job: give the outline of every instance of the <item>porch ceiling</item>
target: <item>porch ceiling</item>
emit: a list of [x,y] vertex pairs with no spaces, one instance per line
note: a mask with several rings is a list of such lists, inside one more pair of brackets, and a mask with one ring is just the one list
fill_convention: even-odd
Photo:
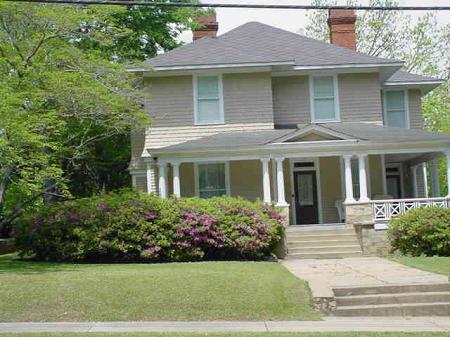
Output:
[[[412,129],[392,128],[369,123],[331,123],[300,125],[296,128],[255,131],[229,132],[218,133],[213,135],[158,149],[148,149],[152,155],[165,155],[207,153],[213,154],[218,153],[224,154],[242,152],[264,154],[281,154],[287,152],[308,152],[315,151],[316,155],[332,151],[366,151],[375,150],[379,153],[407,153],[407,151],[399,151],[411,149],[411,153],[415,153],[418,147],[432,149],[437,152],[450,149],[450,134],[434,133],[422,130]],[[314,140],[302,139],[303,135],[310,135],[311,133],[321,136],[329,135],[332,139],[324,137],[323,140]],[[412,159],[404,157],[405,160]],[[389,151],[396,148],[396,151]]]

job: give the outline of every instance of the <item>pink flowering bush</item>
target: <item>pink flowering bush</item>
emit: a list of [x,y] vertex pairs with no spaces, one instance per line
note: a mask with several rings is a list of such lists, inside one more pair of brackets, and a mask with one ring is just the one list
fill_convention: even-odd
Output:
[[135,191],[124,190],[104,195],[62,202],[22,218],[15,228],[15,240],[23,255],[32,255],[38,260],[61,261],[165,262],[174,261],[189,261],[223,259],[261,259],[269,255],[283,234],[283,224],[285,220],[272,206],[229,197],[221,197],[208,199],[190,198],[177,199],[173,198],[165,199]]

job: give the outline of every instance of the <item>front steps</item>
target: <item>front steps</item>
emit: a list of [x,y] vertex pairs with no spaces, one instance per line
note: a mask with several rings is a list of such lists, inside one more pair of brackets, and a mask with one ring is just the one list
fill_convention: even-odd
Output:
[[289,227],[286,232],[287,254],[287,259],[327,259],[353,257],[358,257],[362,256],[361,248],[358,239],[354,230],[345,228],[335,228],[317,227],[315,228]]
[[336,316],[450,316],[450,283],[441,283],[437,284],[414,284],[400,285],[333,288],[336,304],[336,309],[332,312]]

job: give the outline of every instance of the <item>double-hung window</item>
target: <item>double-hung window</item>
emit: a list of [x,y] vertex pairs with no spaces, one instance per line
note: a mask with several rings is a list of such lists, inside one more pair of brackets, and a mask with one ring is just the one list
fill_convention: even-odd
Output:
[[201,163],[197,165],[197,175],[196,177],[198,196],[202,198],[207,198],[216,196],[220,196],[229,194],[229,187],[228,163]]
[[384,92],[384,122],[386,126],[393,127],[408,128],[409,126],[408,114],[407,103],[407,94],[405,90],[389,90]]
[[312,76],[310,79],[311,101],[312,121],[313,123],[328,122],[335,122],[340,121],[337,82],[337,76]]
[[220,124],[224,123],[223,103],[222,86],[222,79],[220,75],[216,76],[194,76],[194,98],[195,120],[195,124],[199,125],[206,124]]

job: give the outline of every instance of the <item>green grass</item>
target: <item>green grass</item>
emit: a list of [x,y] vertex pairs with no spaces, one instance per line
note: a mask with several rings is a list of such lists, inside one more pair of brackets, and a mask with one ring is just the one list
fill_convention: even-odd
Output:
[[315,320],[320,319],[320,314],[311,308],[311,295],[306,283],[293,276],[282,266],[276,263],[254,262],[216,262],[173,264],[71,264],[39,263],[18,260],[14,255],[2,255],[0,259],[0,321],[110,321],[203,320]]
[[450,276],[450,257],[412,257],[400,256],[396,256],[391,258],[391,259],[395,261],[403,264],[409,266],[427,271],[441,274]]
[[[336,333],[328,332],[326,333],[208,333],[197,333],[199,334],[183,333],[113,333],[109,334],[101,333],[77,333],[35,334],[8,334],[8,337],[449,337],[450,333],[431,333],[427,332],[419,333],[395,333],[351,332],[346,332]],[[0,333],[0,336],[7,336]]]

